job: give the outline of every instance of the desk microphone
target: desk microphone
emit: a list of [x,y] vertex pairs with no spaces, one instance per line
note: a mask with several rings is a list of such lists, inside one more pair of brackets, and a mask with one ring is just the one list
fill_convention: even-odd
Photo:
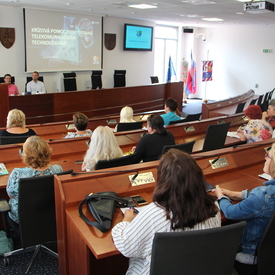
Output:
[[212,165],[217,162],[220,158],[219,155],[218,157],[214,159],[211,163],[211,165]]
[[139,173],[139,171],[137,170],[118,170],[114,171],[100,171],[84,172],[78,172],[80,173],[74,172],[70,174],[73,176],[84,174],[90,174],[103,173],[107,173],[122,172],[136,172],[136,174],[132,177],[131,181],[132,179],[132,181],[136,179]]

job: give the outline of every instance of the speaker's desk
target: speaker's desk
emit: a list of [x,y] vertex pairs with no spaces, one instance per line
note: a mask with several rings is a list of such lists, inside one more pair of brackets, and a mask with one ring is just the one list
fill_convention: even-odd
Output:
[[[67,175],[61,176],[55,178],[55,187],[58,243],[59,259],[59,271],[61,275],[74,274],[124,274],[127,265],[127,261],[116,249],[113,244],[111,237],[110,232],[102,233],[95,228],[86,224],[78,215],[78,206],[80,202],[87,194],[105,191],[114,191],[122,197],[129,195],[141,194],[150,202],[150,196],[154,188],[155,183],[137,186],[131,186],[128,176],[136,173],[133,171],[117,172],[118,168],[112,168],[107,171],[114,171],[97,174],[90,174],[74,176]],[[207,182],[234,190],[251,189],[262,184],[264,180],[258,177],[262,170],[264,162],[264,148],[270,146],[274,139],[257,143],[252,145],[240,147],[235,149],[229,148],[194,155],[197,159],[199,166],[203,169]],[[134,169],[140,172],[152,172],[155,178],[157,174],[156,169],[158,161],[128,166],[124,166],[122,170]],[[221,168],[213,169],[210,165],[209,160],[213,160],[217,156],[221,158],[225,157],[229,165]],[[116,210],[113,225],[122,220],[122,215],[119,210]],[[91,218],[86,209],[84,206],[84,212]]]

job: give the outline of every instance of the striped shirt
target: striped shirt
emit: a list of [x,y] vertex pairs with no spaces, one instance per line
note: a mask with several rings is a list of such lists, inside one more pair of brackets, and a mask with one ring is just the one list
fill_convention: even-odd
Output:
[[[124,256],[129,258],[129,267],[126,274],[129,275],[144,275],[149,274],[150,270],[151,256],[152,244],[154,236],[156,232],[172,232],[170,220],[166,220],[166,214],[165,210],[154,203],[151,203],[134,218],[132,222],[126,222],[126,221],[118,223],[112,230],[112,235],[115,246]],[[216,216],[196,225],[193,229],[187,228],[183,229],[186,231],[197,230],[212,228],[221,226],[221,221],[220,212],[218,212]],[[175,231],[182,231],[181,228]]]

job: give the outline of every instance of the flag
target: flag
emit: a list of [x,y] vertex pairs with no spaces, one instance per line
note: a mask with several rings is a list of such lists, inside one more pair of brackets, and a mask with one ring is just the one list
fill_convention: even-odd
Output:
[[194,62],[192,55],[192,51],[191,54],[191,66],[188,72],[188,74],[186,84],[186,93],[187,95],[191,94],[195,94],[196,92],[196,65],[195,60]]
[[202,67],[203,71],[202,79],[203,83],[205,81],[212,81],[212,75],[213,61],[203,61],[203,69]]
[[176,75],[176,73],[172,62],[171,55],[169,58],[168,69],[167,76],[167,80],[165,81],[170,82],[171,82],[171,80],[172,76]]

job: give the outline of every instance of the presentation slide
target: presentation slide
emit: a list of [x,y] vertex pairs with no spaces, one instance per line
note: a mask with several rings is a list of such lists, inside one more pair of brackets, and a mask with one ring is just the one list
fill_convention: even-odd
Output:
[[42,11],[30,9],[24,9],[25,29],[25,40],[26,62],[25,70],[28,72],[37,71],[42,72],[65,71],[88,70],[101,70],[102,44],[102,18],[98,16],[92,16],[46,11]]
[[125,25],[125,49],[138,49],[151,50],[152,48],[152,42],[153,28],[151,27],[129,25]]

